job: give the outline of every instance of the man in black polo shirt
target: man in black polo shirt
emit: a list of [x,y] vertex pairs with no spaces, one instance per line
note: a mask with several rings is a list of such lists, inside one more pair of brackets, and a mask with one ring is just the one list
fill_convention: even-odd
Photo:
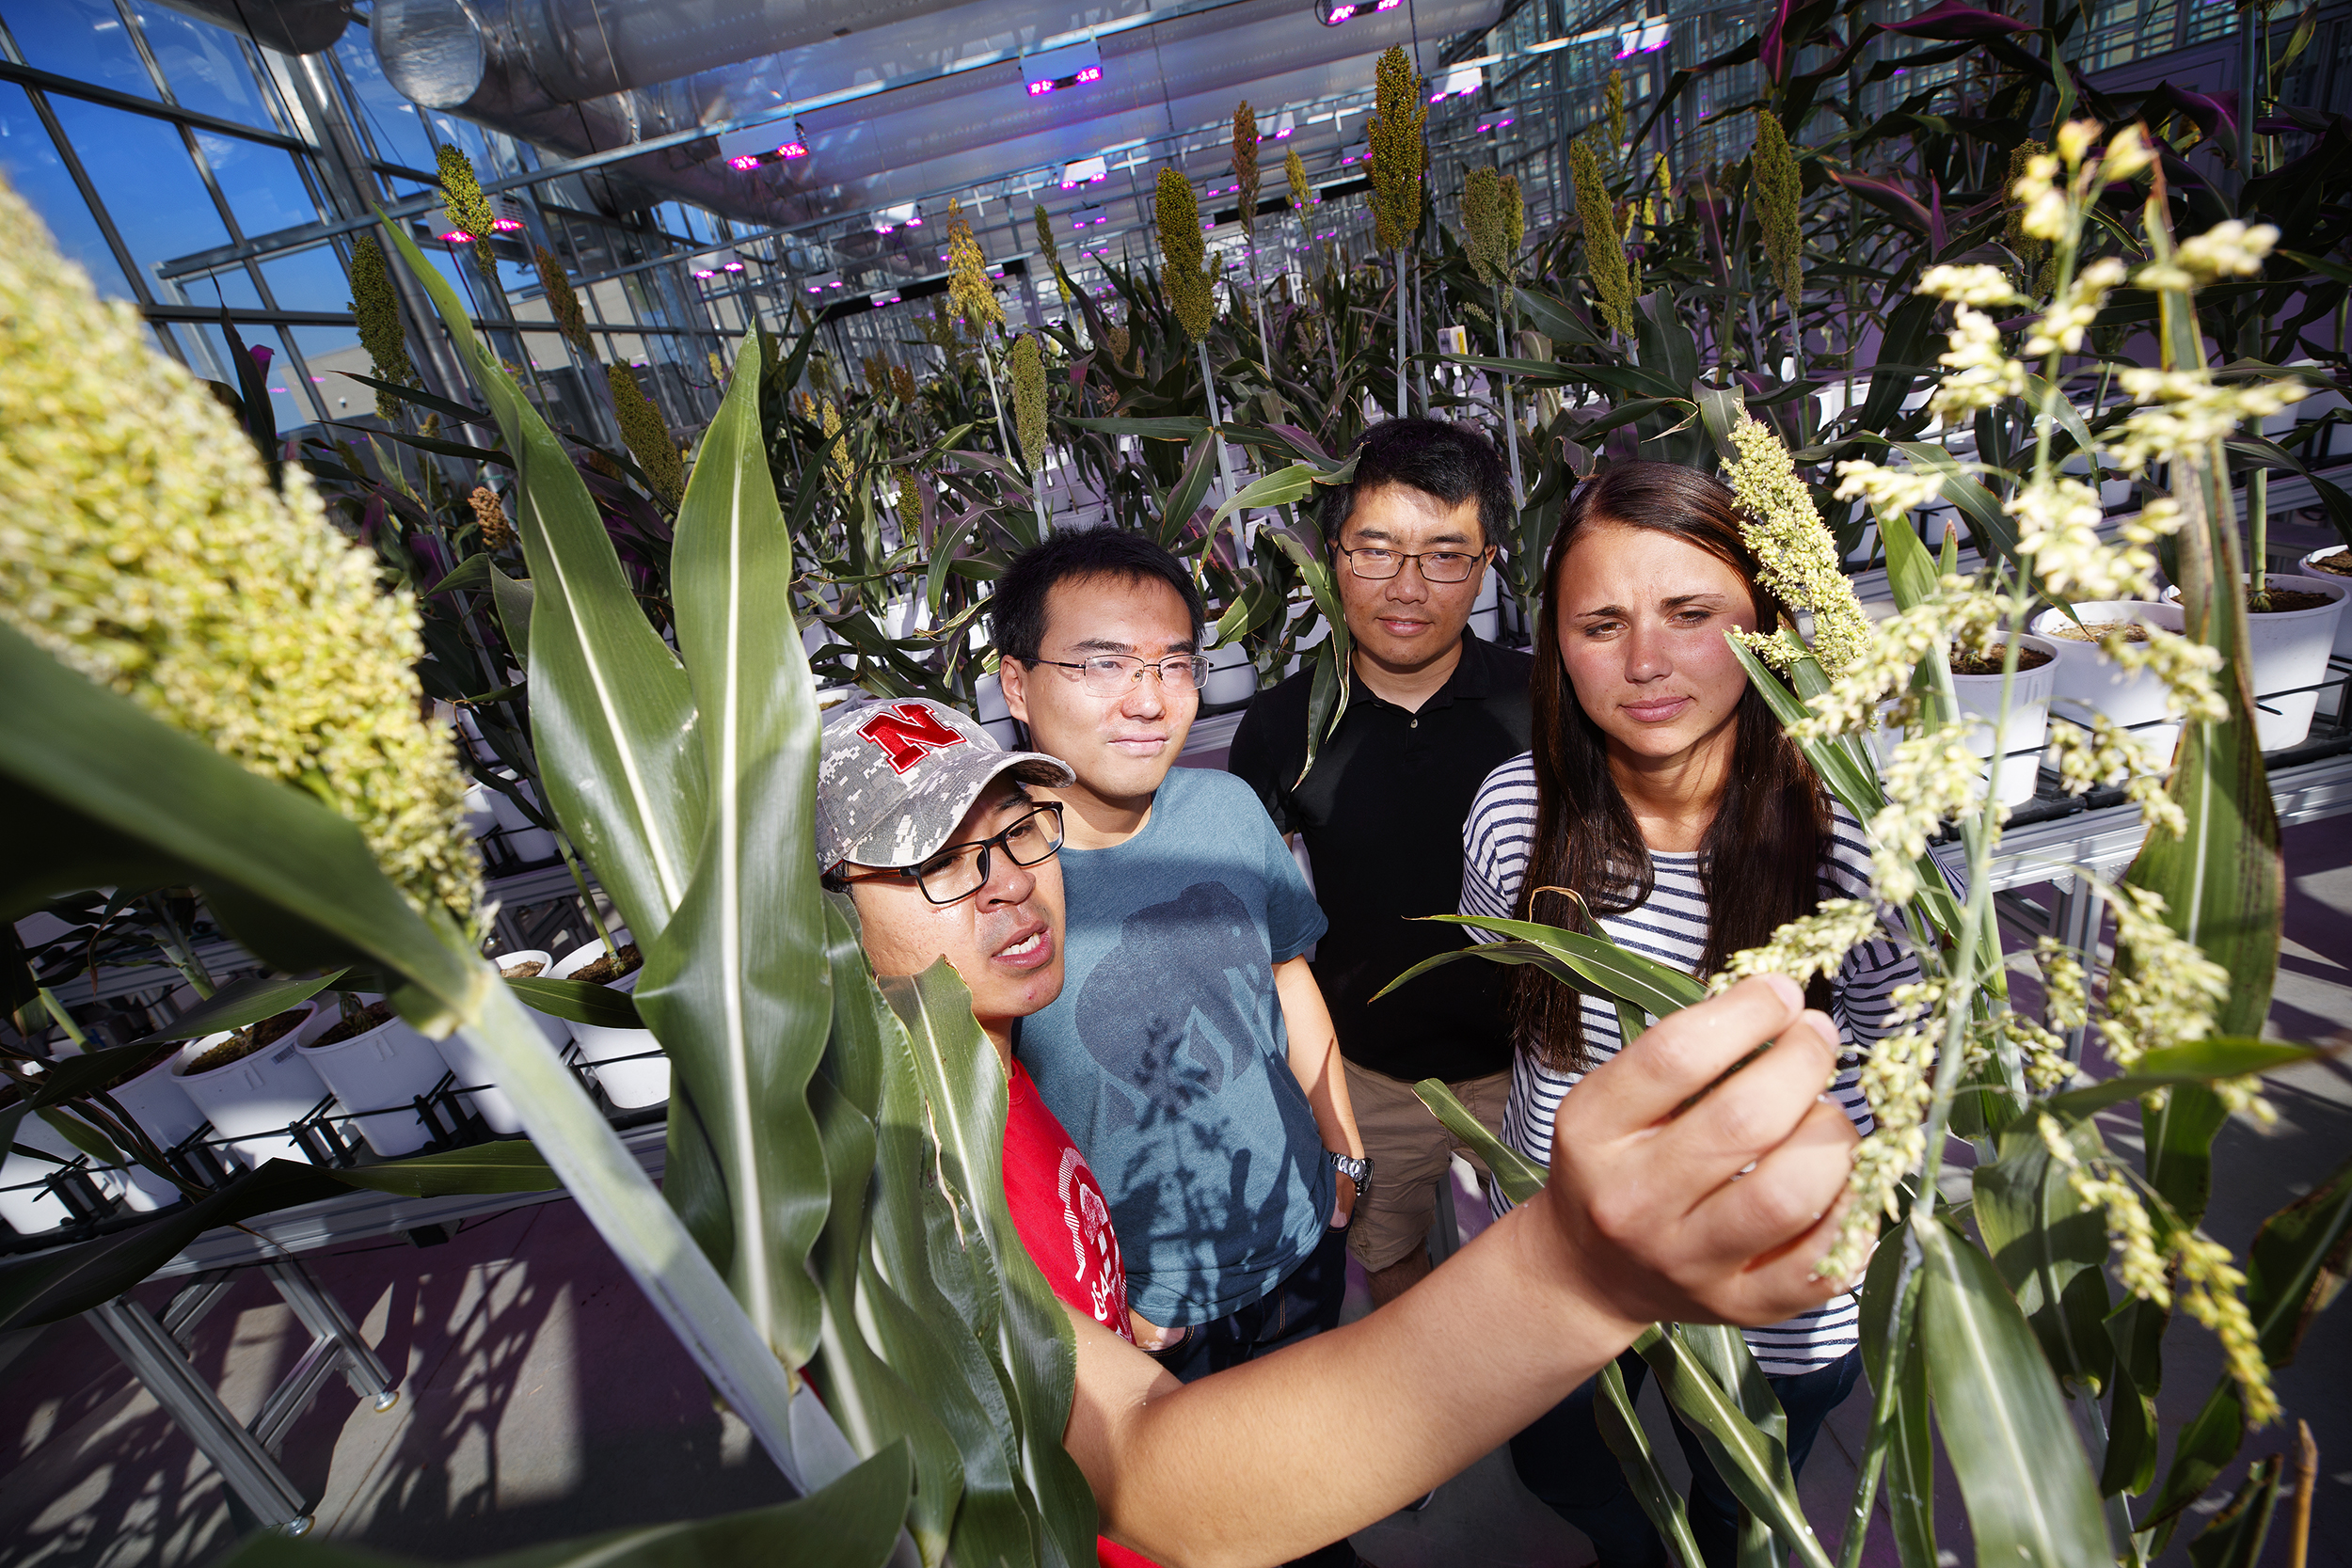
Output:
[[1467,943],[1460,927],[1414,920],[1456,910],[1462,874],[1461,832],[1472,797],[1489,770],[1529,749],[1529,656],[1480,640],[1467,625],[1513,504],[1503,467],[1491,445],[1471,428],[1407,418],[1375,425],[1361,437],[1353,483],[1327,491],[1321,518],[1354,645],[1345,717],[1302,784],[1311,674],[1297,674],[1258,697],[1233,736],[1229,768],[1255,788],[1280,830],[1303,835],[1327,928],[1311,965],[1335,1023],[1357,1123],[1373,1169],[1351,1223],[1348,1246],[1369,1273],[1375,1306],[1386,1305],[1430,1271],[1425,1243],[1438,1184],[1458,1145],[1412,1093],[1413,1082],[1439,1077],[1499,1135],[1512,1057],[1499,968],[1470,961],[1441,967],[1375,1003],[1380,989],[1421,959]]

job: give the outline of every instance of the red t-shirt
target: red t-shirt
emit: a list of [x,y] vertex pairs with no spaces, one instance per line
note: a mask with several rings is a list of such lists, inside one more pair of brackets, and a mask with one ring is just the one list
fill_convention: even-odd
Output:
[[1057,1117],[1039,1096],[1028,1074],[1016,1060],[1011,1066],[1004,1153],[1004,1186],[1014,1225],[1029,1256],[1045,1275],[1058,1298],[1132,1341],[1123,1267],[1112,1221],[1100,1185]]
[[[1008,1205],[1023,1244],[1059,1299],[1132,1341],[1122,1260],[1103,1191],[1083,1157],[1017,1061],[1011,1064],[1004,1152],[1004,1182]],[[1101,1568],[1157,1568],[1150,1560],[1106,1538],[1097,1538]]]

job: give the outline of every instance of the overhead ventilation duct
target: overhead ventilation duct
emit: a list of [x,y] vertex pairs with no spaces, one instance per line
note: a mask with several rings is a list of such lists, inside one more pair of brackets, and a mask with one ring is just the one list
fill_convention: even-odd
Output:
[[223,27],[279,53],[297,55],[318,53],[331,46],[358,15],[354,0],[161,0],[168,8]]
[[575,103],[610,96],[953,8],[960,0],[705,0],[690,6],[609,0],[378,0],[372,24],[387,73],[401,91],[432,107],[456,109],[473,98],[493,68],[526,76],[549,103]]
[[[462,6],[437,0],[376,0],[370,29],[380,65],[394,89],[426,107],[447,111],[557,154],[572,158],[622,148],[673,129],[666,121],[647,124],[648,106],[638,94],[626,92],[576,102],[557,100],[537,79],[512,38],[485,29]],[[620,212],[673,198],[700,205],[734,220],[762,225],[785,221],[787,208],[775,185],[705,155],[675,147],[603,166],[582,176],[609,210]]]

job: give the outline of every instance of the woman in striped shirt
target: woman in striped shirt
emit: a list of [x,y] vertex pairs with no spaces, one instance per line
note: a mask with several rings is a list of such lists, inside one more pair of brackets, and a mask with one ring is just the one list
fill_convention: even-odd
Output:
[[[1869,897],[1867,850],[1857,824],[1826,792],[1744,674],[1725,634],[1781,626],[1786,610],[1761,585],[1728,488],[1711,477],[1672,464],[1640,462],[1612,467],[1579,488],[1549,551],[1536,641],[1539,656],[1531,687],[1534,749],[1488,775],[1466,821],[1462,913],[1577,926],[1582,918],[1571,888],[1607,934],[1627,947],[1693,974],[1706,974],[1827,897]],[[1598,1435],[1589,1383],[1512,1441],[1515,1464],[1528,1487],[1594,1541],[1602,1568],[1649,1568],[1667,1555]],[[1556,1108],[1581,1077],[1622,1047],[1616,1012],[1607,998],[1577,995],[1530,965],[1511,969],[1518,1045],[1504,1132],[1518,1152],[1549,1164]],[[1852,1388],[1860,1370],[1855,1301],[1843,1294],[1800,1318],[1746,1333],[1747,1342],[1787,1412],[1791,1466],[1801,1466],[1825,1417]],[[1871,1124],[1857,1081],[1859,1057],[1887,1030],[1893,988],[1920,976],[1915,958],[1883,937],[1853,950],[1836,975],[1816,982],[1807,1001],[1837,1023],[1846,1051],[1832,1093],[1862,1132]],[[1677,1425],[1692,1467],[1691,1527],[1710,1568],[1730,1568],[1740,1509],[1691,1434]],[[1637,1392],[1645,1365],[1629,1353],[1624,1376]]]

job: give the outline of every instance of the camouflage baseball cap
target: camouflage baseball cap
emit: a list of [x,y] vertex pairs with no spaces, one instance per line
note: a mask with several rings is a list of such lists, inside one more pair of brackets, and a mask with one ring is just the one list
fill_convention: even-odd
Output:
[[1023,783],[1067,786],[1076,776],[1064,763],[1039,752],[1004,751],[977,721],[952,707],[922,698],[862,705],[829,723],[822,734],[815,821],[818,864],[826,870],[844,861],[888,869],[918,864],[948,843],[965,815],[992,781],[1008,771]]

